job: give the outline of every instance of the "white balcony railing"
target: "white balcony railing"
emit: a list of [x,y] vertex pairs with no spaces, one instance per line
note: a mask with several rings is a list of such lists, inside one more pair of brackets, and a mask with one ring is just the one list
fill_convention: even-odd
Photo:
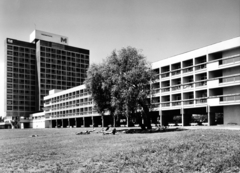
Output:
[[195,103],[198,104],[202,104],[207,103],[207,98],[197,98]]
[[240,81],[240,74],[239,76],[227,77],[219,79],[220,81],[218,82],[223,83],[235,82]]
[[207,82],[206,81],[203,81],[195,83],[195,87],[197,87],[206,86],[207,84]]
[[191,71],[193,71],[193,67],[191,67],[189,68],[183,69],[183,73],[193,72]]
[[201,64],[203,65],[199,65],[195,67],[196,72],[198,70],[206,69],[206,64]]
[[183,89],[188,89],[193,88],[193,84],[185,84],[184,86],[183,84]]
[[180,106],[181,105],[181,101],[173,101],[172,104],[172,106]]
[[172,86],[172,91],[180,90],[181,88],[181,86],[174,86],[173,88]]
[[187,101],[183,100],[183,104],[185,105],[189,105],[194,104],[194,100],[185,100]]
[[223,96],[220,97],[220,102],[239,102],[240,100],[240,93],[239,95],[235,95]]
[[233,64],[236,63],[240,62],[240,55],[236,55],[230,58],[227,58],[222,60],[221,65],[223,65],[233,63]]

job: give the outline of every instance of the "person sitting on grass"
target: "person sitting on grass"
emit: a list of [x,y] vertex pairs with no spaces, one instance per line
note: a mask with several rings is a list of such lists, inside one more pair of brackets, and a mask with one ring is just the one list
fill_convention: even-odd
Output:
[[103,134],[104,135],[108,134],[112,134],[115,135],[116,133],[116,128],[113,128],[113,130],[104,131]]

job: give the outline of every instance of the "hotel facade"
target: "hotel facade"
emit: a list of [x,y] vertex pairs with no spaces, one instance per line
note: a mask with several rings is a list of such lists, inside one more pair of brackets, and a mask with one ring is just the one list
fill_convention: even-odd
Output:
[[44,96],[48,95],[49,90],[56,89],[65,90],[82,84],[86,76],[86,72],[89,66],[89,50],[75,47],[68,45],[69,41],[68,37],[37,30],[34,30],[30,36],[30,42],[21,41],[11,38],[7,38],[5,42],[5,81],[4,112],[5,119],[14,120],[21,118],[27,120],[31,114],[35,112],[43,111],[43,100]]
[[[229,125],[233,124],[240,125],[240,37],[232,39],[195,50],[152,63],[152,69],[159,78],[151,85],[153,93],[150,97],[154,107],[151,113],[152,123],[156,123],[156,121],[159,117],[161,125],[180,125],[185,126],[198,124],[193,119],[193,117],[201,116],[200,124],[207,125],[215,125],[220,124]],[[99,114],[94,110],[94,106],[91,97],[87,92],[84,85],[82,85],[67,90],[61,91],[54,90],[50,92],[48,96],[44,97],[44,107],[45,121],[48,121],[46,127],[82,127],[97,126],[101,125],[101,119]],[[110,116],[105,116],[106,121],[105,125],[113,124]],[[39,119],[36,115],[34,119]]]

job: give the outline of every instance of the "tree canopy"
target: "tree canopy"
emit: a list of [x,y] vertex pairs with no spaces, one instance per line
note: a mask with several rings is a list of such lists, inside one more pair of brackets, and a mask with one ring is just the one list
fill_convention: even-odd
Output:
[[87,78],[85,82],[87,88],[92,95],[93,100],[96,106],[97,111],[103,116],[106,111],[108,111],[114,116],[122,115],[126,116],[127,120],[137,111],[142,110],[142,117],[144,120],[144,125],[149,128],[151,128],[149,118],[149,110],[151,106],[149,99],[151,92],[150,83],[155,80],[155,76],[152,71],[150,64],[146,61],[146,57],[139,52],[136,48],[128,47],[122,49],[118,51],[114,50],[109,57],[106,58],[101,64],[97,65],[95,64],[91,65],[87,73]]

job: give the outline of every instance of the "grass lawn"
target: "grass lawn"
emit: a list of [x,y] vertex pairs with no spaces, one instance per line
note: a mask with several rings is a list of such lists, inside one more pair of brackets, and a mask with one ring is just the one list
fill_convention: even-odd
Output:
[[[202,172],[207,173],[230,172],[240,173],[240,131],[236,130],[189,130],[172,132],[141,134],[124,134],[120,133],[116,135],[105,135],[94,133],[87,135],[74,135],[83,129],[46,129],[38,130],[30,129],[28,130],[0,130],[0,172],[81,172],[121,172],[125,173],[130,172],[141,172],[170,173],[174,172],[178,173],[182,172],[187,173],[197,173]],[[29,137],[32,135],[39,135],[36,137]]]

